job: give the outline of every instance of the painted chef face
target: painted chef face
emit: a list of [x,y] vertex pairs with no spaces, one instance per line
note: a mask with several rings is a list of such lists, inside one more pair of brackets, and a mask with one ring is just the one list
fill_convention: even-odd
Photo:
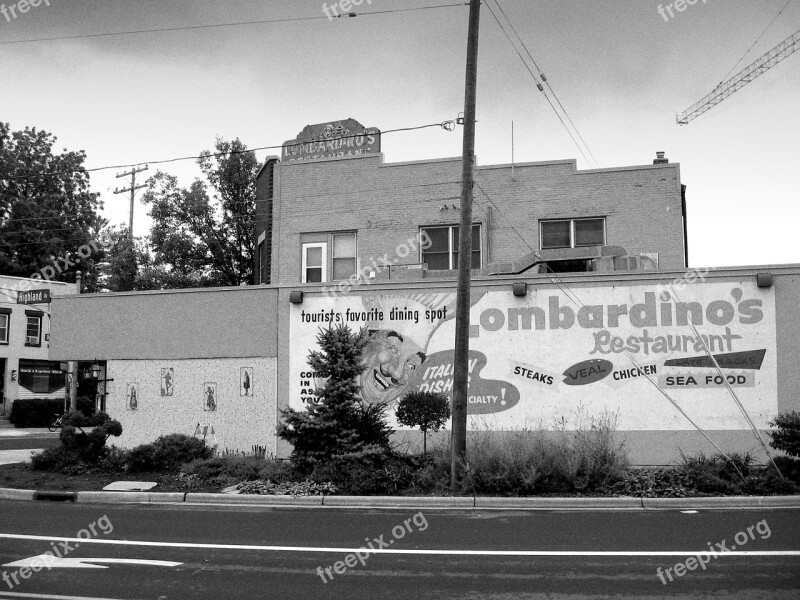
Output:
[[367,366],[359,380],[362,398],[366,404],[388,404],[402,395],[426,358],[420,347],[411,339],[391,330],[377,330],[371,337],[363,353],[363,363]]

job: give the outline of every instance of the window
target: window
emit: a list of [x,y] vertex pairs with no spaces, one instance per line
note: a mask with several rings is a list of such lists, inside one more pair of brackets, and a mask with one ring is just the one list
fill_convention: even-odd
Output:
[[51,394],[56,391],[65,387],[65,373],[61,370],[58,362],[41,361],[37,360],[19,359],[19,385],[31,392],[37,394]]
[[[431,242],[430,246],[422,251],[422,262],[427,264],[429,270],[452,270],[458,268],[459,226],[442,226],[440,227],[425,227],[421,230],[426,233]],[[479,223],[472,226],[472,246],[471,269],[481,269],[481,227]]]
[[343,280],[350,279],[356,272],[357,253],[356,250],[356,233],[345,233],[341,234],[334,234],[332,244],[332,280]]
[[41,346],[41,332],[42,316],[35,316],[27,315],[26,339],[25,344],[27,346]]
[[327,243],[306,243],[302,245],[302,283],[314,283],[327,281],[326,275],[327,251]]
[[10,313],[11,313],[10,309],[0,309],[0,344],[9,344]]
[[605,245],[605,218],[588,218],[586,219],[577,219],[544,221],[540,222],[541,232],[541,249],[571,248],[589,246]]
[[301,234],[302,258],[302,267],[301,282],[306,283],[315,283],[350,279],[357,271],[358,260],[357,255],[357,232],[346,232],[326,233],[307,233]]

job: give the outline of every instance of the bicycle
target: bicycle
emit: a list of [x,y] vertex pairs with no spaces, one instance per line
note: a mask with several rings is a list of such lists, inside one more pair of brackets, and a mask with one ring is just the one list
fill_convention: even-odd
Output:
[[53,413],[53,418],[48,426],[49,432],[54,432],[59,429],[64,427],[62,422],[64,414]]

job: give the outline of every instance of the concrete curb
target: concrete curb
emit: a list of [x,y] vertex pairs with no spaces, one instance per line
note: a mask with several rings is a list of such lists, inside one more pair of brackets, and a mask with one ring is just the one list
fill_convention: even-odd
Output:
[[327,507],[390,508],[452,508],[471,509],[475,507],[475,499],[471,497],[444,497],[376,496],[372,497],[350,496],[325,496],[322,505]]
[[200,505],[236,505],[274,507],[310,507],[396,509],[442,509],[551,510],[648,509],[655,510],[710,509],[800,508],[800,495],[794,496],[659,498],[615,497],[581,498],[569,497],[470,497],[391,496],[283,496],[206,493],[97,491],[72,492],[0,488],[0,500],[30,501],[35,500],[71,500],[77,503],[182,503]]
[[642,508],[665,509],[690,509],[697,508],[701,509],[746,508],[800,508],[800,496],[741,496],[737,497],[712,497],[678,498],[642,498]]
[[251,494],[231,494],[209,493],[186,493],[185,503],[198,504],[226,504],[272,506],[322,506],[322,496],[278,496]]
[[642,509],[641,498],[631,497],[569,498],[547,498],[525,497],[521,498],[507,497],[475,497],[475,508],[510,509]]
[[34,490],[12,489],[0,489],[0,499],[5,500],[25,500],[23,501],[33,500],[36,493]]

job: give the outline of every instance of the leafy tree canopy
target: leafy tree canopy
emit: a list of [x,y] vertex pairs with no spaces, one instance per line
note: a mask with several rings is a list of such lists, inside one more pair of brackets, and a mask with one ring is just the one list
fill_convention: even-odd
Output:
[[204,150],[198,163],[208,182],[198,179],[187,189],[180,186],[176,177],[160,171],[150,178],[142,202],[150,206],[150,215],[154,221],[149,240],[151,256],[141,262],[137,289],[246,285],[252,281],[255,238],[254,230],[256,190],[255,181],[259,166],[255,156],[239,139],[228,141],[217,139],[214,153]]
[[[83,166],[86,156],[84,151],[69,151],[65,149],[59,154],[52,150],[57,138],[47,132],[27,127],[21,131],[12,132],[9,124],[0,122],[0,273],[21,277],[28,277],[46,267],[53,267],[51,279],[61,281],[74,281],[77,269],[88,273],[91,283],[96,263],[100,258],[97,250],[80,261],[77,252],[81,246],[99,241],[101,228],[107,223],[98,213],[102,206],[97,194],[89,191],[89,175]],[[65,257],[76,264],[66,264],[61,257]]]

